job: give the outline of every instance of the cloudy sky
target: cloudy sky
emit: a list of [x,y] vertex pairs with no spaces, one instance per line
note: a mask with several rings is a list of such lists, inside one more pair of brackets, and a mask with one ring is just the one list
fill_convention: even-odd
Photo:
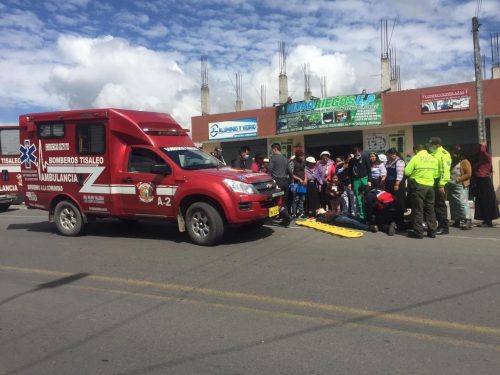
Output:
[[[303,97],[304,86],[302,69],[303,63],[310,63],[312,93],[320,97],[320,77],[326,76],[328,96],[359,93],[363,90],[376,91],[380,89],[380,19],[388,19],[391,48],[396,48],[404,89],[474,80],[471,23],[471,17],[475,15],[477,0],[339,0],[335,1],[301,0],[63,0],[0,0],[0,123],[16,123],[19,114],[64,109],[111,107],[169,112],[186,127],[190,127],[190,118],[200,114],[200,56],[208,56],[212,113],[233,111],[235,101],[234,76],[237,71],[243,75],[243,100],[245,109],[260,107],[260,87],[265,84],[267,106],[278,101],[278,41],[285,41],[287,46],[287,68],[290,95],[297,101]],[[491,60],[490,33],[500,32],[500,0],[483,0],[480,13],[482,53],[486,55],[487,79],[490,75]]]

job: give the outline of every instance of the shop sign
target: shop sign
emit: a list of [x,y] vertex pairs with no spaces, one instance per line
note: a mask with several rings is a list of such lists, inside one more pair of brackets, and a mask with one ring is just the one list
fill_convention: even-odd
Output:
[[367,134],[366,139],[369,152],[370,151],[384,151],[388,149],[387,144],[387,135],[385,134],[381,134],[369,133],[371,134]]
[[309,130],[341,127],[362,126],[380,126],[382,123],[382,102],[380,94],[364,94],[348,96],[338,96],[286,104],[278,107],[277,118],[278,118],[277,129],[277,134]]
[[430,113],[434,113],[469,110],[469,106],[470,98],[468,94],[468,90],[465,88],[455,90],[421,94],[421,111],[423,114]]
[[211,123],[208,124],[209,136],[209,140],[222,140],[244,138],[253,137],[257,137],[258,130],[257,119],[255,118],[249,118],[247,119],[243,119]]

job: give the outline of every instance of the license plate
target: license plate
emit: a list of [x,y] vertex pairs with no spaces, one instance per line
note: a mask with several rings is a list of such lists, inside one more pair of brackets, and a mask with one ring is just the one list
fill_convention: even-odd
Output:
[[274,217],[279,215],[279,206],[274,206],[269,208],[269,212],[268,216],[270,217]]

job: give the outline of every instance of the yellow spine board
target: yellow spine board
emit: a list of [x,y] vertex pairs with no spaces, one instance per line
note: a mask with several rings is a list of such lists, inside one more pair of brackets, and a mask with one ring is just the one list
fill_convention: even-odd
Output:
[[303,226],[311,228],[327,233],[337,235],[342,237],[351,238],[358,238],[363,236],[362,232],[345,228],[323,223],[318,222],[310,220],[305,220],[301,221],[295,221],[296,225]]

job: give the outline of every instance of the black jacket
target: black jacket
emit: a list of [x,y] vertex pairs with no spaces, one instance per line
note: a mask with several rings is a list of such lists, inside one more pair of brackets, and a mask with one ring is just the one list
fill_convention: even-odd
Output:
[[371,178],[371,165],[369,160],[366,155],[362,154],[359,159],[355,158],[355,157],[350,160],[348,170],[349,170],[349,174],[351,181],[355,178],[359,178],[368,177],[369,181]]

